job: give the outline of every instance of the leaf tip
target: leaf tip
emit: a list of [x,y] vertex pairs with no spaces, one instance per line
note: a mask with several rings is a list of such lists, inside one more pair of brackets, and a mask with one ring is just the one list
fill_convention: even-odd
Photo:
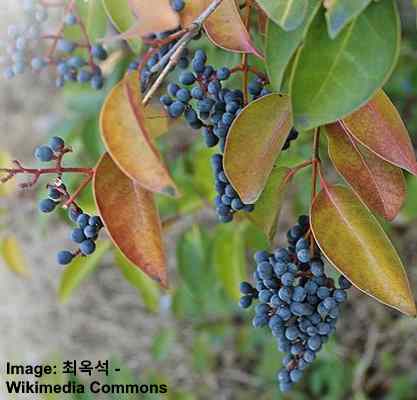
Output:
[[401,302],[398,307],[398,310],[406,315],[410,317],[415,318],[417,317],[417,312],[416,305],[414,299],[411,294],[407,298],[403,298]]
[[164,273],[158,276],[151,276],[154,281],[160,285],[163,289],[168,290],[169,288],[169,284],[167,274]]

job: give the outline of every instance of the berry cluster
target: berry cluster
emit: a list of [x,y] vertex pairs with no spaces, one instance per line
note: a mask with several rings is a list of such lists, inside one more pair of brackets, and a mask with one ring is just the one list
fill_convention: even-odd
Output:
[[248,308],[255,299],[259,301],[255,308],[254,327],[268,326],[277,340],[278,350],[287,354],[283,358],[283,369],[278,372],[278,380],[281,391],[285,392],[291,389],[292,385],[301,380],[304,370],[316,359],[316,354],[334,331],[340,310],[340,305],[348,299],[346,290],[352,286],[344,276],[339,276],[339,288],[336,287],[334,281],[325,274],[323,261],[318,250],[311,256],[310,243],[306,236],[309,231],[309,217],[301,216],[297,224],[290,229],[287,236],[289,244],[288,248],[278,248],[272,254],[266,251],[257,252],[254,257],[258,267],[254,273],[255,287],[247,282],[242,282],[240,288],[242,295],[240,302],[241,308]]
[[[96,249],[95,241],[97,240],[98,234],[103,225],[99,216],[90,216],[82,211],[73,201],[69,206],[69,217],[71,221],[76,223],[77,227],[72,230],[70,237],[72,241],[79,245],[79,249],[74,252],[65,250],[58,253],[58,262],[62,265],[66,265],[70,263],[74,257],[80,254],[86,256],[92,254]],[[67,201],[71,198],[63,181],[59,173],[57,178],[53,184],[48,184],[48,197],[39,201],[39,210],[43,213],[51,213],[61,204]],[[36,148],[34,153],[35,157],[38,161],[45,162],[56,161],[60,163],[63,155],[71,150],[65,146],[64,140],[59,137],[54,137],[49,140],[48,145],[41,145]]]
[[[253,204],[245,205],[240,198],[230,183],[223,169],[223,156],[227,135],[234,120],[244,106],[244,96],[240,90],[233,90],[223,87],[223,82],[230,78],[231,72],[226,66],[216,70],[212,65],[207,64],[207,55],[203,50],[197,49],[191,62],[191,70],[183,71],[179,76],[179,85],[171,82],[167,87],[167,93],[159,99],[173,119],[184,115],[186,121],[192,129],[201,130],[206,146],[211,147],[219,145],[220,153],[213,156],[212,163],[215,179],[216,190],[218,194],[216,198],[216,211],[221,222],[229,222],[233,220],[233,214],[237,211],[251,212],[254,208]],[[255,78],[249,86],[249,92],[254,99],[269,93],[261,79]]]
[[[30,69],[34,72],[39,72],[48,67],[55,67],[57,76],[56,85],[61,88],[66,82],[90,83],[94,89],[102,89],[104,81],[99,63],[107,58],[107,53],[101,44],[92,45],[88,43],[77,43],[60,36],[44,34],[44,25],[48,18],[48,9],[38,0],[21,0],[25,20],[20,24],[8,26],[8,36],[10,40],[6,50],[7,56],[4,61],[6,65],[4,72],[4,78],[10,79]],[[70,10],[64,17],[63,26],[73,26],[81,23],[80,19]],[[79,48],[86,48],[88,52],[88,60],[73,53]],[[41,43],[52,40],[52,46],[45,56]]]
[[[177,42],[177,40],[173,40],[168,43],[159,47],[157,51],[148,59],[141,71],[140,81],[141,87],[141,91],[144,92],[150,87],[151,82],[160,70],[164,68],[169,61],[169,54]],[[152,34],[147,36],[147,40],[162,40],[179,31],[179,28],[176,29]],[[178,63],[179,68],[185,69],[189,66],[188,49],[184,49]],[[129,69],[132,70],[137,70],[140,64],[136,61],[130,64]]]
[[77,225],[71,232],[70,239],[79,246],[77,251],[73,252],[66,250],[60,251],[57,256],[58,263],[62,265],[67,265],[72,261],[74,257],[80,254],[84,256],[92,255],[97,247],[95,243],[98,237],[99,231],[104,227],[99,216],[91,216],[83,212],[79,207],[71,206],[69,209],[69,217],[71,221],[76,223]]

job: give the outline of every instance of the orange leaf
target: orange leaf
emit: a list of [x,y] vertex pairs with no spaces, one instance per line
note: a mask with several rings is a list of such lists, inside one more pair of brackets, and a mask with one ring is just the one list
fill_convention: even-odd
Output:
[[146,189],[155,192],[171,195],[178,195],[177,189],[161,157],[152,140],[149,132],[150,122],[146,120],[145,113],[141,101],[141,95],[138,83],[138,72],[129,75],[117,85],[113,89],[109,94],[103,106],[100,119],[102,138],[111,156],[119,167],[127,176],[136,181]]
[[129,0],[129,6],[131,10],[137,18],[137,24],[129,31],[129,35],[134,35],[134,31],[141,36],[144,36],[156,32],[161,32],[175,29],[179,26],[180,22],[178,14],[173,10],[170,4],[170,0],[152,0],[151,5],[149,0]]
[[210,3],[209,1],[205,0],[186,0],[185,6],[183,10],[180,14],[181,23],[182,27],[189,27],[193,22],[206,8]]
[[[249,34],[243,22],[237,6],[235,0],[224,0],[217,9],[207,20],[204,25],[207,35],[214,44],[226,50],[241,53],[251,53],[263,59],[263,56],[256,48],[253,44]],[[211,3],[207,0],[207,4]]]
[[370,209],[380,214],[388,220],[393,220],[398,213],[405,199],[406,192],[404,176],[400,168],[392,165],[374,154],[358,143],[345,131],[340,123],[338,122],[326,126],[329,142],[329,154],[332,161],[337,170],[345,179],[356,193],[365,203]]
[[104,153],[96,168],[94,178],[94,194],[97,207],[106,228],[113,242],[132,263],[137,266],[153,279],[159,282],[162,286],[167,287],[166,259],[163,247],[161,223],[152,193],[144,189],[125,175],[117,166],[108,153]]
[[311,225],[314,236],[320,248],[328,260],[358,288],[375,299],[410,316],[416,316],[416,307],[405,270],[399,257],[386,234],[376,219],[351,190],[345,187],[337,186],[325,187],[316,197],[311,208]]
[[251,204],[258,199],[266,184],[275,162],[280,153],[292,126],[292,115],[288,96],[273,93],[252,102],[242,110],[232,124],[227,137],[224,155],[224,166],[226,175],[244,203]]
[[344,127],[352,136],[369,149],[387,161],[410,172],[417,176],[417,164],[416,159],[410,138],[406,128],[398,112],[385,93],[380,89],[372,100],[355,112],[342,120]]

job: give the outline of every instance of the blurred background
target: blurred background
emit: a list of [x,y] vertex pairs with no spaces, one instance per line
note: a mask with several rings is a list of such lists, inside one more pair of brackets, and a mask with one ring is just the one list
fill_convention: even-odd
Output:
[[[279,393],[276,384],[276,371],[281,367],[281,359],[272,336],[266,331],[252,329],[249,312],[242,312],[238,307],[238,283],[253,271],[251,253],[268,246],[263,235],[247,222],[229,226],[218,226],[209,201],[214,195],[209,160],[211,154],[188,128],[176,125],[159,142],[175,179],[184,195],[180,202],[164,198],[158,199],[166,233],[171,289],[163,292],[152,282],[115,252],[105,238],[97,254],[64,270],[55,263],[56,252],[69,244],[69,227],[63,214],[44,217],[37,212],[36,202],[43,195],[45,180],[36,190],[24,191],[15,189],[15,182],[0,187],[0,359],[3,367],[6,360],[33,364],[74,360],[110,360],[122,370],[105,378],[110,383],[159,382],[169,385],[169,395],[101,395],[93,398],[116,399],[251,399],[338,400],[346,399],[417,400],[417,320],[404,317],[353,289],[341,316],[336,334],[293,392],[285,396]],[[33,149],[53,134],[63,136],[76,151],[68,160],[75,165],[93,166],[102,151],[97,124],[98,112],[108,90],[120,77],[126,64],[120,63],[112,70],[107,89],[99,93],[70,86],[58,91],[48,76],[27,74],[11,81],[0,80],[0,164],[5,167],[9,160],[17,158],[27,165],[33,165]],[[386,89],[403,116],[417,147],[417,71],[416,14],[410,2],[402,1],[403,41],[400,61]],[[407,201],[401,214],[387,229],[406,265],[414,293],[417,297],[417,179],[407,176],[409,188]],[[309,200],[303,187],[308,184],[308,175],[300,174],[287,197],[276,238],[282,244],[286,232],[299,214],[306,212]],[[14,0],[0,0],[0,31],[5,32],[9,23],[18,17]],[[310,138],[302,136],[292,147],[287,159],[290,164],[308,156],[311,147]],[[92,395],[80,396],[49,395],[37,397],[33,395],[9,397],[0,391],[0,399],[90,399]],[[233,63],[233,58],[219,50],[210,58],[215,65]],[[87,190],[80,201],[86,211],[94,211],[91,193]],[[75,179],[65,182],[72,188],[78,183]],[[87,375],[77,378],[87,381],[93,379]],[[2,367],[0,379],[6,378]],[[67,379],[58,375],[56,381]]]

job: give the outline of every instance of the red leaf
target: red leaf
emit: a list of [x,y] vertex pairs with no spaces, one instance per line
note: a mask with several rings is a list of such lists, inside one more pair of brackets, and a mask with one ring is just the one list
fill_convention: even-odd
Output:
[[163,286],[167,287],[166,259],[163,247],[161,223],[152,193],[144,189],[125,175],[117,166],[108,153],[104,153],[96,168],[94,178],[94,192],[96,204],[105,226],[113,242],[130,261]]
[[332,161],[337,170],[351,186],[356,193],[365,203],[370,209],[380,214],[388,220],[393,220],[398,213],[405,199],[406,192],[404,176],[400,168],[394,166],[377,156],[355,141],[343,128],[340,121],[326,126],[329,142],[329,154]]
[[398,112],[384,92],[380,89],[372,100],[358,110],[341,121],[345,129],[357,140],[369,149],[387,161],[410,172],[417,176],[417,164],[416,159],[410,138],[406,128]]

